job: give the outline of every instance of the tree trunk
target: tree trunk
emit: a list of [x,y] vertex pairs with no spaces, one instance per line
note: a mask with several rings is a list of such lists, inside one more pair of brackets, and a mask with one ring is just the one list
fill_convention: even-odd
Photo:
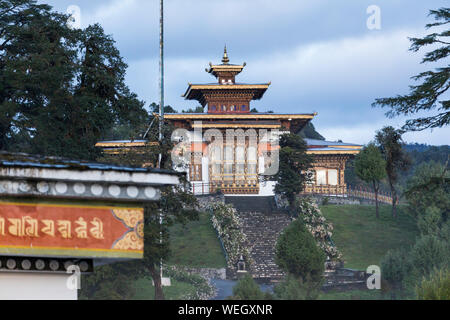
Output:
[[373,184],[375,195],[376,211],[376,218],[379,219],[379,212],[378,195],[378,187],[379,187],[375,181],[374,180]]
[[154,283],[155,291],[155,300],[165,300],[165,298],[162,287],[162,280],[159,271],[154,267],[156,266],[152,265],[148,267],[148,269],[152,277]]
[[390,181],[390,185],[392,196],[392,215],[395,219],[397,216],[397,205],[396,207],[397,201],[397,193],[394,185]]

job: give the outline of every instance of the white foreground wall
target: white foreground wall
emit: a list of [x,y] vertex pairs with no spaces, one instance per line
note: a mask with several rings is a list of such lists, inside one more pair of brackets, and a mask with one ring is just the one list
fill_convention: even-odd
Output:
[[23,273],[6,273],[0,272],[0,300],[78,300],[78,295],[77,290],[70,290],[67,285],[67,281],[70,275],[60,274]]
[[260,183],[260,187],[259,196],[273,196],[275,195],[274,188],[276,184],[276,182],[272,181],[265,181],[261,182]]

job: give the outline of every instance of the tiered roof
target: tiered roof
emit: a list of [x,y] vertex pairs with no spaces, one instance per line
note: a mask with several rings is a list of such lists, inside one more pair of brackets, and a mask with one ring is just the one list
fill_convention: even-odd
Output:
[[305,139],[308,146],[308,153],[311,154],[358,154],[363,147],[360,145],[348,143],[338,142],[325,141],[312,139]]
[[186,92],[182,97],[188,100],[197,100],[204,107],[208,102],[207,96],[211,94],[226,93],[224,94],[232,93],[237,94],[246,92],[245,93],[251,96],[250,100],[258,100],[262,98],[264,94],[271,84],[271,83],[254,84],[236,83],[235,77],[242,72],[246,65],[246,62],[241,65],[230,64],[226,47],[225,48],[224,55],[222,60],[222,64],[214,65],[210,62],[209,67],[206,71],[218,79],[218,83],[202,84],[191,84],[190,82]]

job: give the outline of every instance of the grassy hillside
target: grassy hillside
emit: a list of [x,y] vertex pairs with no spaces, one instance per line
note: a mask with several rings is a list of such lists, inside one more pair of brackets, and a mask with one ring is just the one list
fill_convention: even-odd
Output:
[[191,222],[187,226],[183,227],[179,225],[173,227],[171,231],[171,245],[172,255],[169,264],[193,267],[212,268],[222,268],[226,267],[226,261],[219,241],[216,232],[212,226],[210,219],[209,214],[201,213],[199,221]]
[[[226,267],[226,261],[219,241],[216,232],[212,226],[209,215],[210,214],[202,213],[199,220],[190,223],[185,226],[177,225],[171,228],[171,246],[172,254],[168,264],[175,265],[203,268],[222,268]],[[186,295],[195,293],[196,289],[193,285],[172,279],[172,286],[163,288],[166,298],[170,300],[176,300],[183,299]],[[154,289],[151,278],[144,277],[135,282],[136,293],[134,297],[135,300],[153,300],[154,296]]]
[[[194,294],[196,290],[194,286],[189,284],[177,281],[172,279],[172,287],[164,287],[163,289],[166,299],[171,300],[182,300],[185,296],[190,294]],[[136,292],[133,298],[135,300],[154,300],[154,289],[151,278],[143,278],[135,281],[135,286]]]
[[380,219],[376,219],[374,206],[364,206],[346,205],[342,206],[329,205],[321,207],[323,214],[334,225],[333,240],[343,254],[345,262],[345,267],[364,270],[371,265],[379,265],[382,258],[389,249],[404,248],[413,245],[418,234],[418,231],[414,219],[407,214],[404,207],[399,207],[399,216],[397,220],[392,218],[391,213],[391,207],[386,205],[380,206]]
[[[343,253],[347,268],[364,269],[373,264],[379,265],[381,259],[389,249],[406,247],[414,244],[418,231],[414,219],[408,215],[404,207],[399,206],[399,218],[393,219],[391,215],[391,207],[387,205],[380,206],[380,220],[375,219],[375,206],[367,206],[347,205],[341,206],[333,205],[321,206],[323,214],[334,225],[333,240]],[[202,213],[199,221],[189,223],[186,227],[178,226],[173,227],[171,231],[172,239],[172,257],[168,263],[172,264],[195,267],[221,268],[227,265],[216,233],[211,224],[208,214]]]

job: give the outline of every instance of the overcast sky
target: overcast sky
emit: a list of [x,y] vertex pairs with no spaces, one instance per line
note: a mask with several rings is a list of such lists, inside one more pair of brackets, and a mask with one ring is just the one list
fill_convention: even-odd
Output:
[[[401,126],[405,118],[386,119],[383,109],[373,109],[371,105],[375,98],[407,93],[411,77],[434,66],[419,64],[425,51],[417,53],[409,52],[410,43],[407,37],[417,37],[425,34],[425,24],[432,21],[427,15],[430,9],[436,9],[448,5],[448,1],[438,0],[327,0],[165,0],[166,51],[166,103],[178,110],[197,107],[196,101],[185,101],[181,96],[185,91],[188,83],[209,83],[215,81],[205,70],[209,62],[219,63],[223,53],[223,46],[227,45],[231,63],[247,63],[247,67],[238,78],[238,82],[255,83],[273,82],[262,100],[253,102],[252,106],[262,111],[271,110],[282,113],[318,113],[314,123],[319,132],[329,140],[341,139],[348,142],[367,143],[374,138],[375,131],[386,125]],[[65,12],[70,5],[77,5],[81,11],[81,26],[100,22],[107,34],[112,34],[128,66],[127,83],[147,104],[158,100],[159,28],[159,0],[48,0],[39,2],[52,4],[56,10]],[[406,134],[405,141],[438,145],[449,144],[450,128]],[[366,26],[369,15],[366,8],[376,4],[381,10],[381,30],[371,30]]]

